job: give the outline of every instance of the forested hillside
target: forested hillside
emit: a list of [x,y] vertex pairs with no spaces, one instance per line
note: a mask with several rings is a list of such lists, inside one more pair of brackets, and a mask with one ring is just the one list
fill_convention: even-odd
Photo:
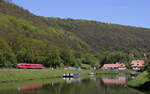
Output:
[[[134,58],[143,58],[143,53],[149,52],[150,44],[150,29],[147,29],[135,27],[110,24],[93,21],[79,20],[69,19],[51,18],[41,17],[37,16],[22,8],[13,4],[0,0],[0,62],[1,66],[10,67],[18,63],[39,63],[43,64],[47,66],[57,67],[64,66],[80,66],[84,64],[89,64],[93,66],[98,65],[104,63],[113,63],[117,61],[123,61],[125,57],[128,57],[131,53]],[[110,58],[117,55],[121,57],[114,60],[110,60],[113,62],[108,62]],[[129,58],[124,61],[130,61]]]
[[134,49],[132,48],[139,49],[149,49],[150,47],[150,42],[149,38],[150,34],[150,30],[149,29],[139,28],[128,26],[123,26],[119,25],[102,23],[94,21],[79,20],[67,19],[51,18],[47,18],[49,23],[48,22],[49,26],[54,26],[62,28],[63,30],[72,32],[79,37],[88,44],[90,44],[90,47],[96,51],[117,50],[123,51],[123,50],[128,52],[129,51]]

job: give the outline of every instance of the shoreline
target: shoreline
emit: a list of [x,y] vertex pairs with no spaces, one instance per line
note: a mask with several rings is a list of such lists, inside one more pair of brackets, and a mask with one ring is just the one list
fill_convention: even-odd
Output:
[[146,72],[144,72],[133,79],[126,84],[129,86],[129,87],[137,89],[142,91],[145,90],[143,91],[148,90],[150,89],[149,84],[150,86],[150,74],[149,73],[145,71]]

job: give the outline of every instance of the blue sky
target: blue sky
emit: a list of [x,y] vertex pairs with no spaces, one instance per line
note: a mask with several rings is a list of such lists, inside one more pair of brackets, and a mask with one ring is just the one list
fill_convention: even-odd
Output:
[[99,21],[103,22],[112,23],[118,24],[135,26],[142,27],[150,28],[150,0],[13,0],[14,3],[26,9],[35,14],[40,16],[53,17],[70,18],[79,19],[83,19]]

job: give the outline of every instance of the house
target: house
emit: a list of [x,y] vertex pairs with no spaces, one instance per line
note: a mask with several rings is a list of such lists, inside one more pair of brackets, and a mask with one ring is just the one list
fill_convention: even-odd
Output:
[[117,63],[115,64],[104,64],[102,68],[103,69],[112,69],[125,70],[126,69],[125,64],[121,63]]
[[[103,69],[112,69],[125,70],[126,68],[125,64],[123,63],[118,62],[115,64],[104,64],[102,68]],[[132,69],[135,70],[140,70],[140,68],[144,66],[145,63],[144,60],[132,60],[131,65]]]
[[68,67],[64,68],[64,70],[81,70],[81,68],[79,67]]
[[132,60],[131,65],[133,70],[140,70],[140,68],[144,66],[145,63],[144,60]]

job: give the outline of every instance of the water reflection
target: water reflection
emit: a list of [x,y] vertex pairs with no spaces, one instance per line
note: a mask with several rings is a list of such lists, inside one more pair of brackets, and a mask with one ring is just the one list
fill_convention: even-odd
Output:
[[123,85],[127,83],[127,81],[126,77],[119,77],[115,78],[102,78],[102,82],[106,85]]
[[127,79],[124,77],[117,77],[115,78],[107,77],[98,78],[95,76],[86,79],[78,78],[67,78],[63,80],[65,81],[55,83],[39,84],[30,85],[26,86],[22,86],[17,89],[10,89],[3,91],[0,88],[0,94],[145,94],[141,92],[131,88],[128,88],[126,85]]
[[81,78],[62,78],[64,79],[66,83],[80,83],[81,82]]
[[18,89],[19,91],[24,92],[37,89],[43,88],[43,84],[41,85],[32,85],[20,87]]

